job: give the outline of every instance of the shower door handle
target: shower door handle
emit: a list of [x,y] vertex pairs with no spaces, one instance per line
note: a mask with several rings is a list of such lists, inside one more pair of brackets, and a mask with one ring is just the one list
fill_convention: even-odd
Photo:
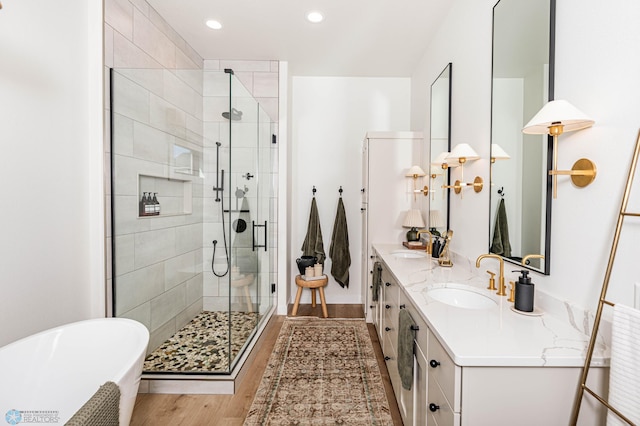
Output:
[[[255,221],[252,221],[252,251],[255,251],[257,247],[258,248],[264,248],[265,251],[267,251],[267,232],[268,234],[267,227],[267,221],[265,221],[263,225],[261,224],[256,224]],[[261,245],[257,244],[256,233],[256,228],[260,228],[258,227],[263,227],[264,229],[264,245]]]

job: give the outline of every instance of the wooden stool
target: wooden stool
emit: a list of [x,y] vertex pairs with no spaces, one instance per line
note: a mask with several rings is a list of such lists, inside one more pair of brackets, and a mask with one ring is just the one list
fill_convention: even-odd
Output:
[[249,274],[236,277],[232,276],[231,281],[231,288],[242,288],[243,294],[245,300],[247,312],[253,312],[253,306],[250,292],[248,287],[253,283],[254,279],[254,274]]
[[320,294],[320,298],[323,315],[326,319],[328,315],[324,292],[324,287],[328,284],[328,279],[326,275],[320,279],[305,281],[299,274],[295,278],[295,282],[298,288],[295,301],[291,315],[296,317],[303,288],[311,288],[312,307],[316,307],[316,295],[315,290],[318,289]]

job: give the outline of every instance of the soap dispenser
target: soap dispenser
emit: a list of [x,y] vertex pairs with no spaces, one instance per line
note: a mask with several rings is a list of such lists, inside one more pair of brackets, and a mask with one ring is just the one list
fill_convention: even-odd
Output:
[[531,279],[528,275],[530,271],[524,270],[517,270],[511,272],[520,272],[521,274],[515,286],[515,301],[514,308],[519,311],[526,312],[533,312],[534,308],[534,285],[531,281]]

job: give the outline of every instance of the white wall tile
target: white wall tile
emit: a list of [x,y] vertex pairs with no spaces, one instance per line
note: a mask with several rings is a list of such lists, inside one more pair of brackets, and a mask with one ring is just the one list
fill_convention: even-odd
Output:
[[144,69],[162,68],[162,65],[148,54],[118,32],[114,32],[113,40],[114,50],[113,66],[116,68],[146,68]]
[[126,156],[133,156],[133,120],[130,118],[115,112],[113,114],[113,153]]
[[164,79],[164,99],[178,108],[193,116],[198,116],[198,113],[202,111],[202,103],[200,94],[173,73],[165,70],[163,75]]
[[170,147],[172,147],[176,137],[142,123],[135,122],[133,126],[133,156],[138,159],[158,163],[165,165],[169,165],[169,157]]
[[117,272],[119,276],[133,271],[135,266],[134,263],[134,257],[135,253],[134,248],[134,234],[128,234],[115,237],[115,251]]
[[134,8],[133,24],[133,42],[163,66],[170,69],[175,68],[175,44],[155,26],[138,10]]
[[278,73],[263,73],[257,72],[253,74],[253,88],[252,93],[255,98],[260,98],[269,97],[278,98]]
[[203,311],[203,300],[201,292],[200,297],[194,302],[190,304],[181,312],[176,316],[176,327],[178,330],[182,328],[186,325],[192,320],[199,314]]
[[115,206],[114,211],[115,226],[114,233],[117,236],[139,232],[149,231],[150,227],[150,219],[138,219],[139,207],[139,199],[137,195],[133,196],[120,196],[116,195],[114,202]]
[[186,117],[185,112],[177,108],[173,105],[158,96],[151,94],[150,99],[150,124],[155,127],[182,138],[186,138]]
[[109,68],[113,68],[114,58],[114,44],[113,40],[114,36],[114,31],[112,27],[106,23],[104,25],[104,66]]
[[158,328],[173,318],[186,307],[186,284],[181,284],[151,300],[151,329],[152,331]]
[[114,73],[114,77],[112,82],[113,100],[112,102],[114,111],[120,114],[145,123],[149,123],[150,111],[150,106],[149,91],[118,73]]
[[[175,228],[137,233],[135,235],[135,264],[136,268],[140,268],[166,260],[175,255],[176,235]],[[153,220],[153,218],[143,219],[146,220]]]
[[104,18],[106,23],[110,25],[113,29],[121,34],[129,40],[133,40],[133,5],[127,0],[110,0],[104,2]]
[[147,354],[152,352],[161,345],[167,340],[174,335],[177,330],[175,318],[172,318],[160,327],[150,333],[150,338],[147,350]]
[[220,69],[229,68],[233,69],[234,72],[243,71],[254,71],[269,72],[271,69],[271,61],[262,61],[240,60],[220,60]]
[[150,331],[151,327],[150,306],[150,302],[148,302],[140,305],[129,311],[123,313],[117,316],[124,318],[128,318],[139,322],[146,326]]
[[136,270],[136,271],[115,277],[115,294],[117,299],[116,308],[116,315],[126,312],[160,295],[164,290],[164,267],[161,263],[149,267]]
[[196,265],[195,250],[172,258],[164,262],[165,272],[165,290],[169,290],[177,285],[193,278],[196,274],[201,272],[195,269]]

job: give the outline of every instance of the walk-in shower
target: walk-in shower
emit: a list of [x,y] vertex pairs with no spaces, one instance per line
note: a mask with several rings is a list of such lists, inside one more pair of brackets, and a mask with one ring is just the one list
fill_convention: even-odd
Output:
[[[145,373],[189,374],[230,373],[273,310],[276,256],[275,225],[277,145],[273,143],[274,122],[231,71],[139,69],[117,69],[111,71],[111,130],[113,310],[115,316],[135,319],[146,325],[151,334],[148,354],[144,366]],[[153,194],[159,214],[141,216],[144,193]]]

